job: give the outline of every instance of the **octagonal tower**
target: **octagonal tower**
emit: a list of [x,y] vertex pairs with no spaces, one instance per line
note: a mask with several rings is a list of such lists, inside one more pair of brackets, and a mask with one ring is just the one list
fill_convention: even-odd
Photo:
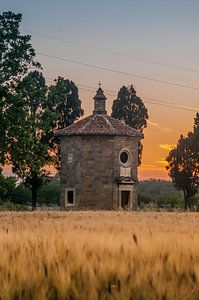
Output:
[[56,136],[60,138],[61,142],[61,165],[60,178],[61,188],[60,195],[61,207],[67,209],[105,209],[109,210],[114,209],[121,209],[136,210],[137,204],[136,196],[137,184],[138,150],[138,144],[143,135],[139,131],[132,128],[124,123],[109,116],[106,111],[106,98],[100,86],[94,98],[94,109],[93,114],[76,122],[70,126],[56,131]]

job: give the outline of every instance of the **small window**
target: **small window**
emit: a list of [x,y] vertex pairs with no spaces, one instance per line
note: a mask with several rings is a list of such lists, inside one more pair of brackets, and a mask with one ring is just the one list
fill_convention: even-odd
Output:
[[65,189],[65,205],[68,206],[74,206],[75,204],[75,189],[69,188],[70,189]]
[[74,191],[68,191],[67,194],[68,192],[67,199],[69,201],[66,201],[70,204],[74,204]]
[[121,163],[126,164],[128,162],[129,156],[127,152],[126,151],[122,151],[120,155],[120,159]]
[[68,155],[68,164],[71,164],[73,161],[73,155],[74,154],[70,153]]

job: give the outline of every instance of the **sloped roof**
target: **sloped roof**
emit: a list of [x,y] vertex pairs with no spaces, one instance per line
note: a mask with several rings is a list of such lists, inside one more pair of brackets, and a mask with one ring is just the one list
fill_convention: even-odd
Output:
[[62,129],[55,131],[55,135],[59,137],[68,136],[107,136],[105,135],[112,136],[129,136],[134,137],[143,138],[143,134],[139,131],[127,125],[123,122],[111,117],[106,114],[94,114],[87,117],[76,122],[69,126]]

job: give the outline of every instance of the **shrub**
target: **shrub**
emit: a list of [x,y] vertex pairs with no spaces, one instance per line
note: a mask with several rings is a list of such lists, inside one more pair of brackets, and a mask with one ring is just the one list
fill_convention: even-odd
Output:
[[38,204],[43,205],[43,204],[48,205],[59,205],[59,190],[60,184],[59,182],[51,181],[52,182],[48,183],[40,188],[38,194]]
[[138,192],[138,207],[141,207],[139,208],[144,209],[152,205],[154,205],[154,201],[153,197],[147,194],[140,192]]
[[21,184],[16,187],[13,191],[11,197],[11,201],[16,204],[27,204],[31,203],[31,194],[30,190],[21,183]]
[[16,186],[16,178],[12,176],[7,177],[2,174],[2,170],[0,168],[0,200],[3,201],[7,201],[11,199],[11,196]]
[[165,194],[161,194],[156,197],[156,202],[158,207],[161,208],[171,209],[178,208],[183,208],[184,204],[184,202],[183,197],[181,193],[163,193]]

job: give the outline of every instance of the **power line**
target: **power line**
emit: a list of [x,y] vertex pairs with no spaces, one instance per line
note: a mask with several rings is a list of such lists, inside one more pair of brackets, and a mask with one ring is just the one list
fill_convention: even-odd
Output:
[[[145,100],[145,102],[156,105],[167,107],[175,109],[179,109],[188,111],[192,111],[196,112],[199,111],[199,108],[198,108],[183,106],[176,105],[176,104],[166,100],[160,100],[152,98],[145,97],[140,96],[140,98]],[[91,86],[85,85],[79,83],[76,85],[78,85],[80,90],[83,90],[91,92],[95,92],[96,90],[96,88]],[[111,96],[115,96],[117,93],[116,91],[105,89],[106,94]],[[45,79],[49,80],[53,80],[52,78],[48,78],[48,77]]]
[[172,64],[167,63],[159,61],[148,59],[147,59],[143,57],[139,57],[126,54],[117,52],[115,51],[102,48],[96,47],[89,45],[69,40],[66,40],[49,35],[43,34],[25,30],[21,30],[22,32],[29,33],[33,35],[42,37],[58,41],[68,44],[74,45],[76,46],[94,50],[102,52],[107,53],[118,56],[143,62],[162,66],[172,68],[190,72],[195,73],[199,73],[199,70],[195,70],[190,68]]
[[125,72],[108,68],[95,65],[78,61],[60,57],[43,53],[41,52],[36,52],[41,56],[43,56],[54,59],[71,63],[81,65],[92,68],[104,71],[106,71],[119,74],[130,76],[136,78],[147,80],[173,86],[185,88],[195,90],[199,90],[199,87],[191,86],[177,83],[173,82],[166,81],[150,77],[148,77],[136,74]]
[[175,109],[179,109],[189,111],[198,112],[199,110],[199,108],[194,108],[190,107],[180,106],[173,104],[174,105],[163,103],[165,102],[157,103],[160,101],[153,99],[155,100],[146,100],[149,98],[144,97],[140,97],[145,100],[145,102],[156,105],[160,105],[162,106],[171,108]]
[[[145,100],[147,102],[155,104],[164,104],[164,106],[166,106],[181,109],[193,111],[199,111],[199,108],[184,106],[180,106],[174,103],[169,100],[161,100],[147,97],[141,96],[140,98]],[[113,96],[114,96],[118,93],[116,91],[105,89],[108,95]],[[90,86],[79,84],[77,85],[81,87],[81,86],[92,89],[93,93],[95,90],[95,88]],[[149,101],[153,101],[154,102],[149,102]],[[155,102],[157,103],[152,103]]]
[[[175,109],[179,109],[183,110],[196,112],[199,111],[199,108],[194,108],[190,107],[180,106],[173,104],[169,104],[165,103],[162,101],[160,101],[156,99],[151,99],[146,97],[142,97],[142,95],[140,98],[145,100],[146,103],[148,103],[161,106],[167,107]],[[94,92],[94,88],[93,90],[86,88],[81,87],[78,89],[83,90]],[[114,96],[114,95],[108,92],[106,92],[107,95]]]

